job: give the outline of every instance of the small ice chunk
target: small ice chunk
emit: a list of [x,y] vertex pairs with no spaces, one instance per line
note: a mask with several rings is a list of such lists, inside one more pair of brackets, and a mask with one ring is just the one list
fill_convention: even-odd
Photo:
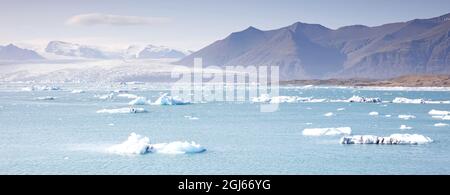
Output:
[[143,105],[150,104],[149,100],[148,102],[147,99],[144,97],[137,97],[137,98],[133,100],[128,103],[130,105]]
[[37,100],[54,100],[57,98],[50,96],[43,96],[45,97],[39,97],[35,99]]
[[188,116],[183,116],[186,118],[190,120],[199,120],[199,118],[198,117]]
[[207,150],[200,145],[193,142],[182,141],[178,141],[167,143],[150,144],[149,138],[144,136],[139,135],[133,132],[129,136],[126,141],[120,144],[114,145],[106,149],[108,152],[117,154],[126,155],[131,155],[151,153],[174,154],[201,153]]
[[393,115],[385,115],[385,117],[389,117],[388,118],[392,116]]
[[85,91],[83,90],[76,89],[71,91],[72,94],[76,94],[85,93]]
[[405,125],[401,125],[399,129],[402,130],[411,130],[412,128],[412,127]]
[[303,130],[302,134],[306,136],[315,136],[332,135],[342,135],[340,134],[350,135],[352,131],[350,127],[339,127],[335,128],[307,128]]
[[341,111],[345,110],[345,108],[338,108],[337,111]]
[[190,102],[189,101],[185,101],[176,97],[168,96],[168,94],[167,93],[163,93],[155,102],[151,103],[151,105],[183,105],[190,104]]
[[378,112],[374,111],[373,111],[368,114],[371,116],[377,116],[380,114]]
[[114,98],[114,93],[108,93],[110,94],[98,95],[93,96],[96,97],[101,100],[109,100]]
[[411,104],[424,104],[425,102],[425,100],[421,99],[410,99],[402,97],[396,97],[392,102],[392,103],[396,103]]
[[417,118],[413,115],[398,115],[398,118],[406,120]]
[[325,113],[324,116],[329,117],[336,115],[332,112],[327,112],[329,113]]
[[433,125],[436,127],[442,127],[449,126],[449,124],[445,123],[437,123]]
[[138,96],[134,94],[125,93],[121,94],[118,94],[117,97],[126,98],[131,99],[135,99],[139,97],[140,96]]
[[111,109],[106,109],[98,110],[97,113],[106,113],[110,114],[127,113],[144,113],[148,111],[143,108],[126,107],[125,108]]
[[432,109],[433,110],[431,110],[427,113],[430,115],[450,115],[450,111],[445,111]]
[[345,136],[341,138],[340,143],[343,144],[421,144],[430,143],[434,141],[430,138],[419,134],[393,134],[388,137],[383,137],[371,135],[361,135]]

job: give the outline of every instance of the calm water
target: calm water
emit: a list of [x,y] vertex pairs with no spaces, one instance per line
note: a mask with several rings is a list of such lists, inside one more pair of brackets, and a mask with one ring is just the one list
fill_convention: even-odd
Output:
[[[20,87],[2,85],[0,92],[0,174],[450,174],[450,127],[435,127],[434,123],[447,122],[430,117],[428,113],[431,109],[450,110],[450,104],[398,104],[386,103],[380,104],[358,103],[291,103],[281,104],[279,111],[271,113],[259,113],[259,105],[248,102],[238,103],[213,102],[180,106],[140,106],[148,109],[149,113],[129,114],[99,114],[95,112],[100,109],[126,107],[129,99],[120,98],[104,101],[93,96],[97,94],[106,94],[108,90],[90,89],[81,94],[71,94],[70,90],[81,86],[63,86],[61,91],[20,91]],[[354,134],[369,134],[385,136],[395,133],[419,133],[434,139],[434,143],[419,145],[339,145],[340,136],[307,137],[302,135],[303,128],[334,127],[346,127],[351,127]],[[132,131],[148,137],[152,143],[179,141],[194,141],[207,148],[207,152],[196,154],[151,154],[126,156],[109,153],[105,151],[109,146],[123,142]],[[414,91],[382,91],[329,88],[281,88],[281,95],[293,95],[305,97],[336,99],[346,99],[354,95],[380,98],[389,101],[396,97],[419,98],[438,100],[450,100],[450,92]],[[144,96],[154,101],[163,88],[130,90],[130,93]],[[399,114],[414,114],[416,119],[406,120],[397,118]],[[53,96],[58,98],[50,101],[35,99],[44,96]],[[399,130],[400,125],[412,126],[412,130]],[[380,116],[368,116],[371,111],[378,111]],[[329,111],[337,115],[330,117],[323,116]],[[186,115],[197,117],[200,120],[189,120]],[[343,111],[336,110],[344,107]],[[389,119],[386,115],[393,115]]]

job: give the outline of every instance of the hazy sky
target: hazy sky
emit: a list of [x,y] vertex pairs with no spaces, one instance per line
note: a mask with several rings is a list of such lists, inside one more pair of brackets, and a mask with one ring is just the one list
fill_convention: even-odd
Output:
[[411,20],[417,18],[428,18],[450,13],[450,0],[444,0],[226,0],[134,0],[20,0],[0,0],[0,44],[15,43],[21,45],[34,44],[44,45],[51,40],[61,40],[108,47],[125,47],[130,44],[146,44],[165,45],[185,49],[197,50],[217,40],[225,37],[232,32],[242,30],[250,26],[265,30],[278,28],[289,25],[298,21],[309,23],[319,23],[330,28],[336,28],[347,25],[358,24],[374,26],[386,23]]

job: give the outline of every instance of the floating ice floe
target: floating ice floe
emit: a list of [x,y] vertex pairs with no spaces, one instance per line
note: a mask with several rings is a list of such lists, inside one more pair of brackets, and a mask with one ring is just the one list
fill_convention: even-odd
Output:
[[83,90],[72,90],[71,92],[72,94],[76,94],[85,93],[85,91]]
[[42,97],[37,97],[36,100],[54,100],[57,98],[50,96],[46,96]]
[[129,113],[143,113],[147,112],[147,110],[143,108],[139,108],[127,107],[126,108],[110,109],[106,109],[98,110],[97,113],[105,113],[112,114]]
[[398,115],[398,118],[406,120],[417,118],[413,115]]
[[341,111],[345,110],[345,108],[338,108],[337,111]]
[[412,127],[405,125],[401,125],[399,129],[402,130],[411,130],[412,128]]
[[357,103],[377,103],[382,102],[380,98],[369,98],[357,96],[352,96],[351,98],[342,100],[330,100],[330,102],[340,102]]
[[385,115],[385,117],[391,117],[393,115]]
[[38,86],[26,87],[22,88],[22,91],[48,91],[61,90],[61,88],[57,86],[49,86],[43,85],[45,86]]
[[122,94],[118,94],[117,97],[126,98],[131,99],[135,99],[139,97],[140,96],[134,95],[136,94],[123,93]]
[[450,111],[445,111],[432,109],[433,110],[431,110],[427,113],[430,115],[450,115]]
[[369,98],[357,96],[353,96],[347,100],[347,102],[351,102],[351,103],[355,102],[362,103],[377,103],[381,102],[381,99],[379,98]]
[[168,143],[164,143],[150,144],[150,141],[148,137],[142,136],[135,133],[131,133],[127,139],[127,140],[120,144],[114,145],[108,148],[107,151],[111,153],[119,154],[124,155],[143,154],[150,153],[176,154],[196,153],[200,153],[206,151],[206,149],[200,145],[193,142],[189,142],[183,141],[185,142],[177,141]]
[[335,114],[331,112],[327,112],[329,113],[325,113],[324,116],[329,117],[336,115]]
[[419,134],[393,134],[388,137],[383,137],[371,135],[361,135],[345,136],[341,138],[340,143],[343,144],[421,144],[430,143],[434,141],[430,138]]
[[373,111],[368,114],[371,116],[377,116],[380,114],[377,112]]
[[431,100],[417,99],[410,99],[402,97],[396,97],[392,102],[392,103],[409,104],[450,104],[450,101],[435,101]]
[[190,120],[199,120],[199,118],[198,117],[190,116],[183,116],[186,118]]
[[93,96],[101,100],[109,100],[114,98],[114,93],[108,93],[110,94],[98,95]]
[[251,101],[254,103],[270,103],[274,104],[285,103],[297,103],[302,102],[313,103],[317,103],[324,102],[327,100],[325,99],[317,99],[304,97],[292,96],[277,96],[271,97],[267,94],[262,94],[258,97],[254,97]]
[[138,97],[128,103],[130,105],[144,105],[152,103],[145,98],[145,97]]
[[336,128],[307,128],[303,130],[302,134],[306,136],[319,136],[328,135],[326,136],[335,135],[340,135],[344,134],[345,135],[350,135],[352,131],[350,127],[338,127]]
[[424,104],[425,102],[425,100],[421,99],[410,99],[402,97],[396,97],[392,102],[392,103],[396,103],[411,104]]
[[185,101],[176,97],[168,96],[168,94],[167,93],[163,93],[155,102],[151,103],[151,105],[183,105],[190,104],[190,102],[189,101]]
[[436,127],[442,127],[449,126],[449,124],[445,123],[437,123],[433,125]]

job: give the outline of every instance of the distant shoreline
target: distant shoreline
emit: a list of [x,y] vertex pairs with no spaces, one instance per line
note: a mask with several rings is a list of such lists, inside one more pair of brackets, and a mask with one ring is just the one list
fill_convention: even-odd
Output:
[[450,75],[410,75],[404,76],[384,80],[366,79],[322,79],[300,80],[280,81],[280,85],[317,85],[340,86],[367,87],[450,87]]

